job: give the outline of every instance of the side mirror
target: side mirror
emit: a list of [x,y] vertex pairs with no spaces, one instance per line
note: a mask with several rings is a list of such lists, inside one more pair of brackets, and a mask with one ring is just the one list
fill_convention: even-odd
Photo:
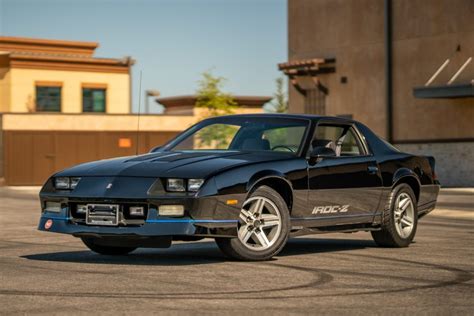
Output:
[[333,149],[325,147],[314,147],[310,154],[310,159],[314,161],[321,159],[334,158],[336,157],[336,153]]

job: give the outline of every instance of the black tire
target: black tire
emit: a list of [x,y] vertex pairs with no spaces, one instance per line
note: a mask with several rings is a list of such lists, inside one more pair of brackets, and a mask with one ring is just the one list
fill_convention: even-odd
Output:
[[259,186],[248,198],[258,197],[258,196],[266,198],[273,202],[279,210],[281,218],[281,226],[280,235],[276,239],[274,244],[269,249],[256,251],[248,248],[241,242],[239,238],[216,238],[215,240],[220,250],[227,256],[234,259],[245,261],[261,261],[268,260],[279,253],[283,248],[285,246],[289,236],[290,228],[290,217],[287,205],[282,197],[273,189],[267,186]]
[[[412,189],[408,184],[403,183],[396,186],[389,195],[388,202],[383,213],[381,229],[380,231],[372,231],[371,233],[374,240],[377,245],[383,247],[394,247],[399,248],[404,247],[408,247],[413,240],[416,233],[418,217],[417,202],[415,195]],[[413,227],[411,232],[408,236],[404,237],[399,234],[396,227],[395,216],[395,209],[397,208],[396,201],[401,194],[408,194],[412,201],[414,213],[413,220]]]
[[81,239],[86,246],[92,251],[102,255],[125,255],[135,250],[137,248],[135,247],[120,247],[99,245],[95,240],[95,238],[88,238],[82,237]]

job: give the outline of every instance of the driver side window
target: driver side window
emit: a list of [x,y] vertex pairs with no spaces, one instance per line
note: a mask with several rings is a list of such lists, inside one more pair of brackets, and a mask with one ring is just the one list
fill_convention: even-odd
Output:
[[337,157],[352,156],[357,156],[364,155],[365,153],[352,127],[348,126],[330,125],[319,125],[316,130],[311,145],[311,149],[315,147],[324,147],[331,148],[335,152]]
[[263,137],[261,138],[268,140],[271,149],[274,150],[279,151],[296,152],[298,149],[302,138],[306,128],[305,126],[295,126],[293,127],[287,127],[270,129],[263,132]]

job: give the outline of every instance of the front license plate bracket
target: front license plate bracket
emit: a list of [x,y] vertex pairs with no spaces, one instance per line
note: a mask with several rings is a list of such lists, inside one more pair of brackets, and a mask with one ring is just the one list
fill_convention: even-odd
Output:
[[86,225],[109,226],[117,226],[119,219],[119,214],[120,206],[115,204],[87,204],[86,221]]

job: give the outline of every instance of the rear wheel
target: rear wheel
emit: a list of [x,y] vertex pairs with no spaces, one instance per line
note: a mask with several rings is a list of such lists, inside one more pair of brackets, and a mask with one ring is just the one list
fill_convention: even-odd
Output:
[[238,238],[216,238],[216,242],[221,251],[228,256],[235,259],[253,261],[268,260],[280,252],[286,243],[289,233],[290,223],[288,207],[282,197],[274,190],[267,186],[261,186],[250,195],[250,196],[244,203],[240,213],[238,225]]
[[393,189],[389,198],[389,204],[383,215],[382,224],[382,229],[379,231],[373,231],[372,236],[377,245],[387,247],[407,247],[412,241],[416,233],[418,216],[417,209],[417,202],[412,188],[407,184],[400,184]]
[[125,255],[135,250],[137,248],[135,247],[120,247],[99,245],[96,240],[95,238],[88,238],[82,237],[81,239],[86,246],[91,250],[99,254],[106,255]]

